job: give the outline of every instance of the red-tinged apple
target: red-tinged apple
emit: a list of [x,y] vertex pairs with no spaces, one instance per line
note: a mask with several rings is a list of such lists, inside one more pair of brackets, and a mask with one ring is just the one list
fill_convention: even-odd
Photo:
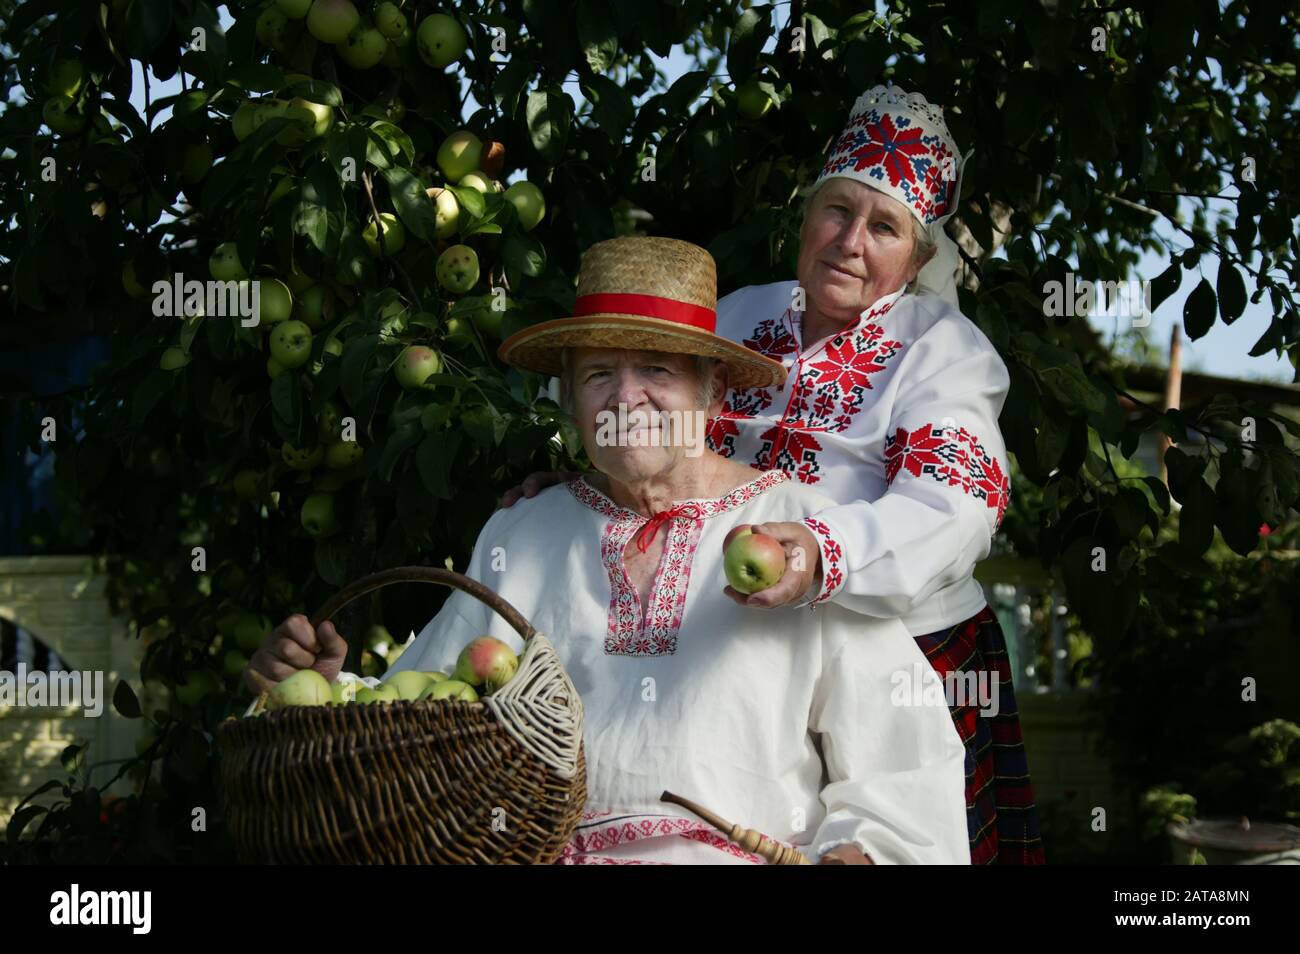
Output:
[[439,257],[435,267],[435,274],[439,284],[445,289],[453,294],[463,294],[472,289],[479,279],[479,264],[476,252],[468,246],[459,244],[448,247]]
[[474,133],[466,130],[460,130],[449,135],[440,146],[436,155],[436,163],[449,183],[457,183],[466,175],[478,168],[482,153],[482,143]]
[[290,318],[293,311],[293,297],[287,285],[277,279],[263,277],[258,279],[260,322],[262,326],[275,324],[286,321]]
[[309,471],[320,464],[324,455],[324,448],[319,446],[309,449],[295,447],[287,441],[282,444],[282,458],[287,466],[291,469],[299,471]]
[[450,190],[437,187],[432,187],[426,190],[426,194],[434,201],[436,220],[435,237],[439,239],[446,239],[454,235],[459,225],[460,207],[455,195]]
[[304,669],[296,672],[277,684],[269,694],[266,705],[267,710],[276,710],[294,706],[319,706],[332,702],[332,693],[330,683],[320,673],[310,669]]
[[300,512],[301,525],[310,536],[316,539],[322,539],[336,533],[339,528],[335,511],[333,493],[313,493],[305,499]]
[[187,145],[182,152],[181,157],[180,171],[182,180],[191,184],[197,183],[203,179],[211,168],[213,159],[213,149],[207,142],[199,142]]
[[190,362],[190,356],[181,349],[176,347],[169,347],[162,354],[160,360],[159,365],[162,370],[171,371],[179,370],[185,366]]
[[387,38],[395,39],[410,28],[406,17],[394,3],[385,0],[375,7],[374,14],[375,27]]
[[446,679],[435,683],[427,688],[420,697],[419,701],[452,701],[475,702],[480,698],[474,687],[458,680]]
[[311,357],[312,335],[311,328],[302,321],[290,320],[278,324],[271,333],[270,344],[271,356],[283,366],[292,369],[305,364]]
[[530,231],[540,223],[545,214],[545,201],[541,190],[532,183],[524,180],[513,184],[505,190],[504,198],[514,206],[518,214],[520,224],[524,231]]
[[351,67],[358,70],[370,69],[380,63],[388,47],[388,41],[384,34],[375,28],[362,25],[353,30],[348,36],[345,42],[336,46],[340,56]]
[[484,687],[489,693],[507,683],[517,673],[519,661],[515,653],[501,640],[488,636],[482,636],[471,641],[461,652],[451,678],[476,687]]
[[351,0],[315,0],[306,17],[308,30],[318,41],[332,45],[343,42],[347,37],[360,23],[360,15]]
[[210,275],[214,280],[223,281],[239,280],[247,278],[248,274],[239,258],[236,244],[232,242],[219,244],[213,252],[209,260]]
[[483,150],[480,162],[480,170],[491,179],[499,179],[504,169],[505,151],[504,144],[496,140],[486,140],[483,145]]
[[45,123],[53,132],[61,136],[79,134],[86,126],[86,116],[77,110],[74,99],[67,96],[57,96],[47,99],[43,107],[42,116]]
[[[390,256],[399,253],[405,246],[405,229],[394,213],[382,212],[379,216],[384,229],[384,251]],[[371,254],[376,257],[380,257],[380,250],[378,226],[372,217],[369,223],[363,232],[362,236]]]
[[405,389],[410,390],[421,388],[429,376],[440,373],[442,369],[442,361],[437,352],[430,348],[416,345],[407,347],[399,356],[395,366],[395,374],[399,384]]
[[312,5],[312,0],[275,0],[276,7],[290,19],[302,19],[306,17]]
[[314,331],[323,328],[326,320],[325,316],[326,300],[329,293],[323,284],[313,284],[305,289],[297,298],[294,317],[305,324]]
[[364,457],[364,449],[355,441],[339,441],[329,445],[326,450],[325,461],[327,468],[334,470],[341,470],[351,466]]
[[752,525],[732,530],[724,540],[724,571],[729,584],[740,593],[748,595],[768,588],[775,584],[784,573],[786,561],[784,549],[780,542],[770,536],[753,532]]
[[63,58],[55,62],[50,69],[47,85],[47,94],[51,96],[75,97],[82,87],[85,76],[84,69],[79,59],[71,58]]
[[458,21],[444,14],[432,14],[422,21],[417,32],[417,45],[420,56],[427,63],[437,69],[444,68],[461,57],[466,51],[468,44],[468,37],[465,30]]

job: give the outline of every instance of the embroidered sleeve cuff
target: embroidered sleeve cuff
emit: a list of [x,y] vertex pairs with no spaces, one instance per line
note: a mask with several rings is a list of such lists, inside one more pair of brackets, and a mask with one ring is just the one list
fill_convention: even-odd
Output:
[[828,525],[814,517],[808,517],[802,521],[819,541],[822,571],[821,575],[822,583],[820,592],[809,601],[809,605],[817,605],[831,599],[843,588],[845,581],[844,568],[845,564],[843,548],[833,535]]

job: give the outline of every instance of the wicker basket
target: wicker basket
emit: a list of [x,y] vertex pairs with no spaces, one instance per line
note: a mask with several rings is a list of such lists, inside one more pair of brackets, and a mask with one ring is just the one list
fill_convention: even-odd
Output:
[[492,608],[520,634],[526,645],[516,677],[492,695],[476,703],[440,701],[292,707],[222,724],[218,729],[225,820],[242,861],[264,863],[551,863],[559,858],[578,821],[586,800],[582,702],[550,642],[503,599],[476,581],[452,571],[426,567],[403,567],[367,576],[351,584],[327,601],[310,620],[314,628],[355,598],[398,581],[436,583],[465,590]]

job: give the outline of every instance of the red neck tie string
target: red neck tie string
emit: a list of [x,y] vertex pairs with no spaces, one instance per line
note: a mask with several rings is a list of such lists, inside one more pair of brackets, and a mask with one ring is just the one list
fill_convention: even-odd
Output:
[[694,520],[700,519],[700,511],[696,505],[687,503],[653,515],[649,519],[637,533],[637,547],[641,552],[645,552],[653,541],[660,525],[676,517],[684,517]]

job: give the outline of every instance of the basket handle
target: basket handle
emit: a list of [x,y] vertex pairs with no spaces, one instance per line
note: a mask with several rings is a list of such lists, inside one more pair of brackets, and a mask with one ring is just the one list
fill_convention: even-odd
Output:
[[537,632],[522,614],[503,598],[481,583],[463,574],[443,568],[420,566],[403,566],[380,571],[360,578],[345,586],[324,602],[310,618],[313,629],[355,600],[373,591],[392,584],[406,582],[434,583],[461,590],[478,599],[503,618],[526,642]]

